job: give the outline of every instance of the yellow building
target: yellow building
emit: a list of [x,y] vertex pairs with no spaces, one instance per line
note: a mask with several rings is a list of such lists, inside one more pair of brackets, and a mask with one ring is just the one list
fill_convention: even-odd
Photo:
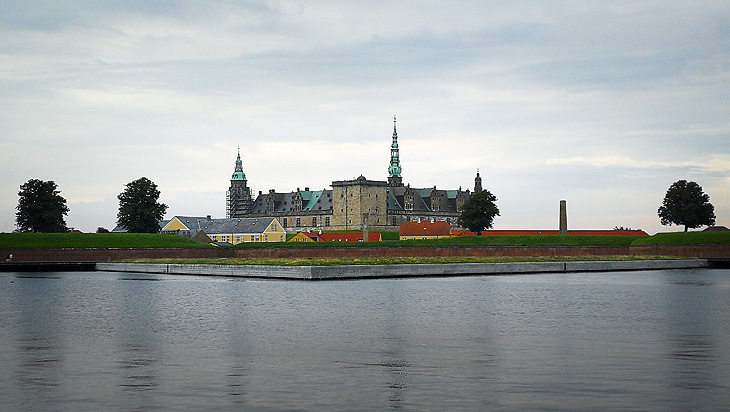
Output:
[[208,236],[214,242],[221,242],[233,244],[252,242],[284,242],[286,238],[286,232],[277,219],[273,217],[212,219],[211,218],[175,216],[170,220],[163,223],[161,234],[178,234],[192,239],[201,237],[201,233]]

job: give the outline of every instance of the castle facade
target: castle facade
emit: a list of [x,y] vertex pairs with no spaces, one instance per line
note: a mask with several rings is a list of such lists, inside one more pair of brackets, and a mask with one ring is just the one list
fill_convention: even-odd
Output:
[[[464,203],[473,193],[468,189],[445,190],[434,187],[424,188],[413,188],[402,183],[396,123],[394,117],[394,129],[392,139],[390,164],[388,168],[389,175],[386,181],[370,180],[362,176],[352,180],[333,181],[330,189],[312,190],[308,187],[291,192],[277,192],[272,189],[253,198],[244,173],[239,151],[227,196],[227,217],[276,217],[287,232],[345,230],[362,230],[364,226],[373,231],[397,231],[404,222],[443,221],[455,228]],[[482,191],[481,178],[477,170],[474,192]]]

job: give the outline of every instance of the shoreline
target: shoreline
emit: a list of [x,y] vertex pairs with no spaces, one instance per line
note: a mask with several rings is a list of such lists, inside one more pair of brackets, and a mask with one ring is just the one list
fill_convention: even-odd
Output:
[[303,266],[242,265],[176,264],[126,263],[97,263],[95,270],[99,271],[208,276],[233,277],[261,279],[302,280],[370,279],[385,278],[450,277],[488,275],[506,275],[552,273],[631,271],[650,270],[708,268],[713,266],[708,259],[687,259],[683,260],[593,261],[525,262],[493,263],[414,264],[382,265]]

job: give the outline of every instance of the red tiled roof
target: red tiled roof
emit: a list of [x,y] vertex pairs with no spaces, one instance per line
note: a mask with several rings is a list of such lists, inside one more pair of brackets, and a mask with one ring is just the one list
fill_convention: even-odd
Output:
[[433,222],[425,221],[423,222],[408,222],[404,223],[400,226],[399,235],[402,236],[451,236],[451,227],[447,222],[441,221]]
[[[648,234],[642,230],[569,230],[567,235],[579,235],[602,236],[648,236]],[[560,230],[488,230],[482,232],[482,235],[487,236],[521,235],[556,235],[560,234]],[[464,231],[454,231],[451,235],[458,236],[476,236],[476,232]]]
[[[318,242],[357,242],[362,241],[363,237],[362,232],[352,232],[348,233],[304,233],[305,235]],[[382,241],[382,235],[379,233],[368,233],[368,241],[371,242]]]

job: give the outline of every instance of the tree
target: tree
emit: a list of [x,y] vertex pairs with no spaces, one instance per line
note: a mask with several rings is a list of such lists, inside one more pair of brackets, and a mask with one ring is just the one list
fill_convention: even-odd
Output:
[[160,229],[159,223],[162,219],[168,207],[165,203],[158,203],[158,199],[160,194],[156,184],[145,177],[136,180],[126,184],[126,189],[118,195],[119,203],[118,219],[117,224],[125,228],[128,232],[135,233],[157,233]]
[[98,227],[96,231],[96,233],[110,233],[110,231],[104,227]]
[[464,204],[462,208],[462,212],[458,220],[458,224],[465,228],[480,235],[482,231],[491,228],[493,224],[494,217],[500,215],[499,210],[495,203],[497,199],[492,193],[487,190],[483,190],[471,196]]
[[709,196],[703,192],[703,188],[694,181],[679,180],[671,185],[667,191],[662,204],[658,210],[658,214],[661,220],[661,225],[669,225],[673,224],[685,226],[684,231],[686,232],[690,228],[696,228],[704,225],[713,226],[715,222],[714,206],[709,201]]
[[42,232],[46,233],[61,232],[66,232],[67,228],[64,216],[68,214],[69,209],[67,205],[66,199],[61,196],[54,181],[44,181],[37,179],[30,179],[24,184],[20,186],[19,199],[16,215],[16,224],[19,231]]

